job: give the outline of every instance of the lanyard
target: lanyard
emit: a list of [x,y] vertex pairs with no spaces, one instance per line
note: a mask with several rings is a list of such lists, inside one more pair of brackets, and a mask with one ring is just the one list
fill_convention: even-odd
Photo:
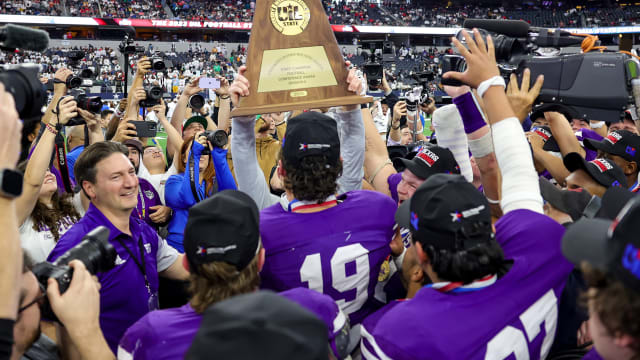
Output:
[[497,281],[497,275],[489,275],[479,280],[477,280],[469,284],[465,285],[461,282],[443,282],[431,284],[424,286],[426,287],[432,288],[440,292],[445,293],[449,292],[454,293],[458,293],[471,292],[479,290],[487,287],[493,284]]
[[119,237],[115,238],[120,244],[129,254],[136,264],[139,269],[143,275],[145,281],[145,285],[148,291],[149,295],[153,296],[148,279],[146,272],[144,252],[144,246],[143,248],[142,238],[140,237],[138,242],[141,258],[140,262],[132,251],[127,247]]
[[144,221],[145,220],[146,212],[146,206],[144,198],[144,195],[141,190],[140,185],[138,191],[139,192],[139,196],[140,200],[139,203],[141,203],[141,211],[136,205],[136,210],[138,213],[138,217],[142,220]]

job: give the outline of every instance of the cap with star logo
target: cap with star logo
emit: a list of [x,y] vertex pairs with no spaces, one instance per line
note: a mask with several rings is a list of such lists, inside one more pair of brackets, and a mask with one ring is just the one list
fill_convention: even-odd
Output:
[[436,249],[455,251],[464,250],[493,239],[493,232],[491,226],[491,215],[488,201],[482,193],[460,175],[440,174],[434,174],[429,177],[415,192],[411,199],[404,201],[397,211],[395,218],[397,223],[411,231],[413,240],[418,241],[424,245],[431,245]]

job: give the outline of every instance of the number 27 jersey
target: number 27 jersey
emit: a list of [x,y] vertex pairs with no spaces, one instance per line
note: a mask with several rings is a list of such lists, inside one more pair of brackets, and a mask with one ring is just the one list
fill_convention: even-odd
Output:
[[388,196],[372,191],[353,191],[339,196],[337,206],[314,213],[294,213],[285,211],[279,203],[262,210],[260,217],[260,231],[266,254],[265,264],[261,274],[262,287],[279,292],[296,287],[306,287],[331,296],[345,313],[349,315],[352,324],[356,324],[383,304],[373,298],[379,276],[385,277],[387,266],[383,265],[390,252],[389,244],[393,236],[394,216],[397,206]]

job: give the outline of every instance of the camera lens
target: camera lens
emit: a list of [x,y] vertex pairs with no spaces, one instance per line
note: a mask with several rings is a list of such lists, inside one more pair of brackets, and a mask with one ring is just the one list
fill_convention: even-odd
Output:
[[157,58],[153,60],[152,65],[153,70],[158,71],[162,71],[166,69],[165,63],[162,59]]
[[66,84],[68,89],[71,89],[80,87],[82,84],[82,79],[79,77],[73,76],[71,76],[67,78]]
[[150,88],[147,95],[149,96],[147,97],[154,100],[158,100],[162,98],[163,92],[162,88],[161,88],[157,86],[154,86]]
[[113,246],[108,241],[95,236],[88,236],[77,245],[58,258],[53,265],[59,266],[62,265],[68,265],[69,262],[73,260],[79,260],[84,263],[85,266],[90,273],[94,275],[99,272],[107,271],[113,268],[115,264],[116,252]]
[[84,69],[80,71],[79,76],[81,78],[85,79],[89,79],[94,76],[92,70],[88,69]]
[[192,109],[200,109],[204,106],[205,100],[203,96],[199,94],[194,94],[196,95],[192,95],[189,99],[189,105],[190,105]]
[[46,94],[42,87],[38,77],[38,66],[28,65],[20,65],[16,66],[6,66],[0,70],[0,81],[5,87],[6,91],[13,95],[16,110],[18,111],[19,115],[22,120],[30,120],[42,117],[42,108],[46,100]]
[[86,110],[92,113],[99,113],[101,110],[103,105],[100,97],[89,97],[84,94],[77,94],[74,100],[77,102],[78,107],[84,110]]

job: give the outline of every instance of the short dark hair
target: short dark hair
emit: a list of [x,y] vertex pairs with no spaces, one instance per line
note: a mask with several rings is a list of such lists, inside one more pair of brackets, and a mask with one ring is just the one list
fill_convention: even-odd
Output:
[[82,185],[84,181],[88,181],[92,183],[96,183],[96,177],[97,171],[95,167],[97,163],[115,153],[121,153],[128,157],[129,152],[128,148],[121,143],[108,141],[104,141],[102,142],[94,143],[88,147],[81,153],[76,162],[74,167],[74,171],[76,182],[82,189],[83,192],[89,197]]
[[627,335],[636,340],[630,345],[635,354],[631,359],[640,359],[640,323],[637,321],[640,317],[640,294],[637,290],[625,285],[620,281],[584,262],[581,267],[587,286],[596,291],[582,295],[584,300],[591,301],[594,310],[607,330],[612,336],[619,335]]
[[114,112],[114,111],[110,109],[106,109],[101,111],[101,118],[105,118],[106,117],[110,114],[113,114]]
[[284,159],[281,152],[280,156],[286,175],[283,181],[285,188],[293,192],[295,199],[309,201],[323,201],[331,195],[336,195],[337,187],[336,181],[342,172],[342,162],[338,161],[335,165],[330,164],[327,157],[322,155],[313,155],[302,158],[298,166],[293,166],[287,163]]
[[441,249],[436,249],[430,245],[421,244],[431,263],[434,271],[441,280],[453,282],[461,282],[467,284],[488,275],[497,274],[502,274],[505,266],[504,255],[503,251],[499,244],[494,240],[489,241],[464,250],[455,252]]

